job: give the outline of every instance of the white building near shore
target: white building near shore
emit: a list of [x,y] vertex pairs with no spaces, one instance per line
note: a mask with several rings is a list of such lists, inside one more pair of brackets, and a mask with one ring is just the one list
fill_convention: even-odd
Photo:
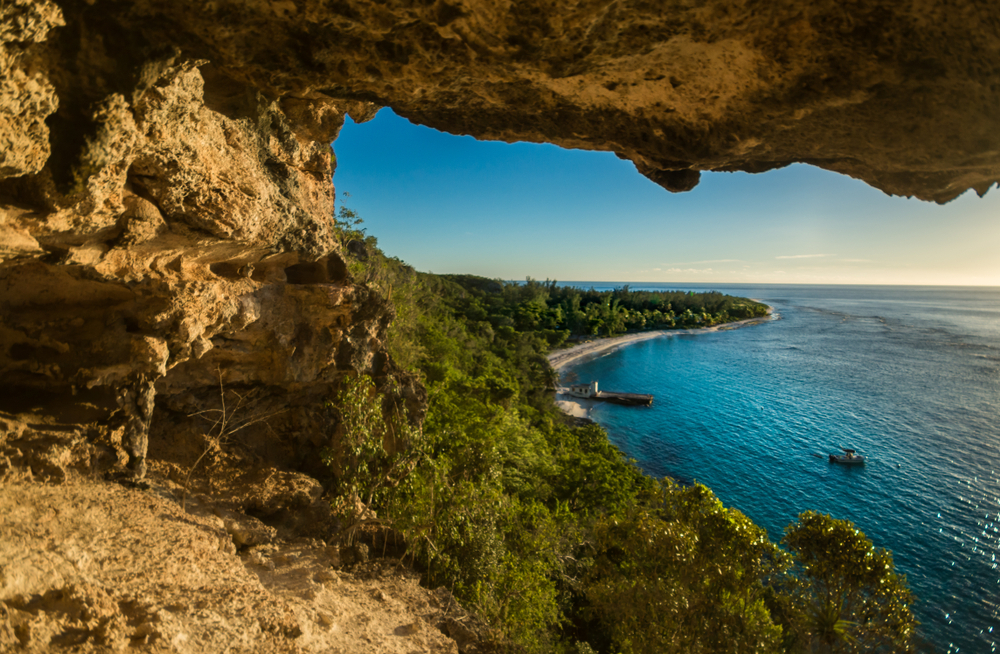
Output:
[[598,393],[598,381],[593,381],[585,384],[574,384],[569,386],[566,390],[566,394],[576,397],[587,399],[591,399],[597,397]]

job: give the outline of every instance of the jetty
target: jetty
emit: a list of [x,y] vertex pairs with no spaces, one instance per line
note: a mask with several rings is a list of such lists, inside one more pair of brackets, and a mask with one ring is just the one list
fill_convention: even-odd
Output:
[[574,384],[565,389],[565,394],[585,399],[601,401],[623,405],[636,406],[650,406],[653,401],[653,395],[649,394],[619,392],[613,391],[599,391],[598,382],[593,381],[585,384]]

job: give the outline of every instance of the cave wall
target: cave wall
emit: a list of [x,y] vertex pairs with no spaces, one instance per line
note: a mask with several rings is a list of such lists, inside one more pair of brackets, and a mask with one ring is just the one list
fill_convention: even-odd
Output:
[[[6,131],[0,198],[0,411],[11,417],[0,443],[6,466],[31,465],[41,471],[60,469],[62,459],[88,465],[93,454],[80,444],[87,440],[126,451],[131,469],[142,476],[147,439],[152,435],[162,457],[171,458],[172,441],[210,429],[225,393],[254,397],[238,420],[274,414],[255,429],[287,444],[268,451],[276,465],[318,468],[317,450],[330,442],[329,411],[324,408],[344,374],[366,373],[393,387],[419,418],[424,394],[413,378],[395,369],[382,343],[393,311],[379,295],[350,281],[333,230],[332,142],[350,106],[362,117],[367,103],[270,97],[163,43],[138,56],[103,23],[94,25],[50,2],[4,4],[2,129]],[[76,438],[51,436],[58,431],[76,431]]]
[[[856,177],[887,192],[943,203],[970,188],[983,195],[1000,176],[1000,10],[983,0],[880,2],[553,0],[542,2],[302,0],[7,0],[0,13],[0,412],[41,416],[35,428],[4,437],[7,466],[27,456],[26,434],[78,425],[76,444],[102,439],[129,452],[136,472],[151,428],[161,443],[219,397],[218,388],[265,390],[260,406],[287,408],[267,428],[286,443],[284,463],[295,465],[322,443],[323,404],[345,373],[367,372],[397,391],[418,417],[424,400],[418,383],[395,368],[383,345],[392,307],[350,278],[334,234],[331,146],[347,114],[362,122],[384,105],[417,123],[483,139],[543,141],[570,147],[613,151],[655,182],[674,192],[693,189],[702,170],[759,172],[801,161]],[[66,440],[42,459],[62,461]]]

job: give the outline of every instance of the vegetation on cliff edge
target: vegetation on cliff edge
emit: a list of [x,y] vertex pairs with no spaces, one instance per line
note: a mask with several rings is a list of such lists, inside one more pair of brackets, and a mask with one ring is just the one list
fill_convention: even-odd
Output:
[[555,282],[515,284],[471,276],[441,276],[419,273],[380,252],[352,212],[342,210],[340,224],[352,276],[389,297],[397,313],[388,338],[391,353],[400,364],[422,375],[430,397],[427,415],[420,430],[398,413],[386,411],[368,379],[350,381],[331,403],[344,433],[339,450],[325,453],[339,480],[342,512],[356,526],[366,522],[354,499],[361,499],[378,513],[377,523],[403,536],[406,556],[423,571],[428,586],[445,585],[489,625],[489,640],[500,650],[535,652],[910,652],[915,622],[908,608],[912,598],[889,553],[876,547],[849,523],[807,511],[788,529],[780,547],[739,511],[724,507],[708,488],[649,479],[615,448],[598,425],[574,423],[556,410],[551,396],[556,378],[544,355],[574,335],[617,334],[625,330],[703,325],[762,315],[766,308],[753,301],[716,294],[650,293],[620,289],[605,293],[558,287]]

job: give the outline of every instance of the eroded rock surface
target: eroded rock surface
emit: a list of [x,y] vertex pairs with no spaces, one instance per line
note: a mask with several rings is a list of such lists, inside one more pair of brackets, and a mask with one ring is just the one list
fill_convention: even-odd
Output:
[[[673,191],[694,187],[698,170],[765,170],[800,160],[854,176],[888,192],[944,201],[971,187],[982,192],[998,179],[1000,125],[994,108],[1000,96],[1000,9],[982,0],[957,2],[727,2],[568,1],[499,3],[476,0],[438,0],[419,3],[303,0],[295,2],[250,1],[142,0],[123,10],[113,3],[63,3],[64,11],[78,26],[79,39],[59,45],[64,52],[84,56],[80,64],[110,77],[147,58],[154,45],[179,47],[188,57],[204,57],[223,76],[284,99],[295,118],[320,110],[332,98],[351,98],[386,105],[415,122],[480,138],[555,142],[563,146],[611,150],[634,162],[642,173]],[[93,102],[102,94],[96,88],[79,88],[77,94]],[[106,41],[113,34],[118,52]]]
[[[393,309],[377,292],[351,281],[334,232],[331,143],[350,109],[360,118],[373,109],[361,101],[269,95],[166,40],[157,42],[117,21],[129,13],[122,5],[13,0],[0,4],[0,539],[0,648],[40,652],[68,646],[77,651],[365,651],[373,642],[385,651],[455,651],[455,644],[434,627],[402,638],[392,630],[421,622],[414,612],[358,610],[343,592],[312,578],[330,573],[326,542],[336,542],[338,527],[322,484],[331,478],[318,453],[337,439],[336,417],[327,406],[345,375],[369,374],[419,421],[425,402],[423,388],[394,365],[383,344]],[[264,585],[238,555],[258,546],[280,553],[305,534],[314,539],[304,582],[288,589],[274,564]],[[414,602],[422,592],[409,576],[399,586]]]
[[[26,95],[7,95],[9,113],[18,115],[9,131],[32,142],[4,148],[26,156],[8,156],[0,194],[3,213],[0,291],[4,322],[0,328],[0,409],[18,414],[46,405],[52,415],[75,403],[98,414],[96,418],[124,450],[131,469],[141,476],[149,430],[206,409],[220,389],[268,389],[258,401],[285,409],[256,428],[280,435],[310,433],[313,454],[323,442],[315,433],[324,405],[345,373],[369,373],[382,382],[392,376],[419,417],[422,391],[393,367],[381,343],[392,312],[387,303],[366,288],[350,283],[333,234],[333,196],[330,142],[344,121],[344,110],[331,100],[312,102],[267,98],[255,89],[224,79],[205,85],[210,62],[188,59],[167,44],[150,49],[146,58],[133,51],[130,70],[109,41],[111,35],[82,20],[91,8],[60,9],[51,3],[18,2],[3,8],[10,17],[4,62],[37,68],[38,87],[57,90],[65,111],[47,116],[58,102],[41,103]],[[53,43],[37,44],[66,14],[76,18]],[[50,140],[57,153],[47,158]]]

